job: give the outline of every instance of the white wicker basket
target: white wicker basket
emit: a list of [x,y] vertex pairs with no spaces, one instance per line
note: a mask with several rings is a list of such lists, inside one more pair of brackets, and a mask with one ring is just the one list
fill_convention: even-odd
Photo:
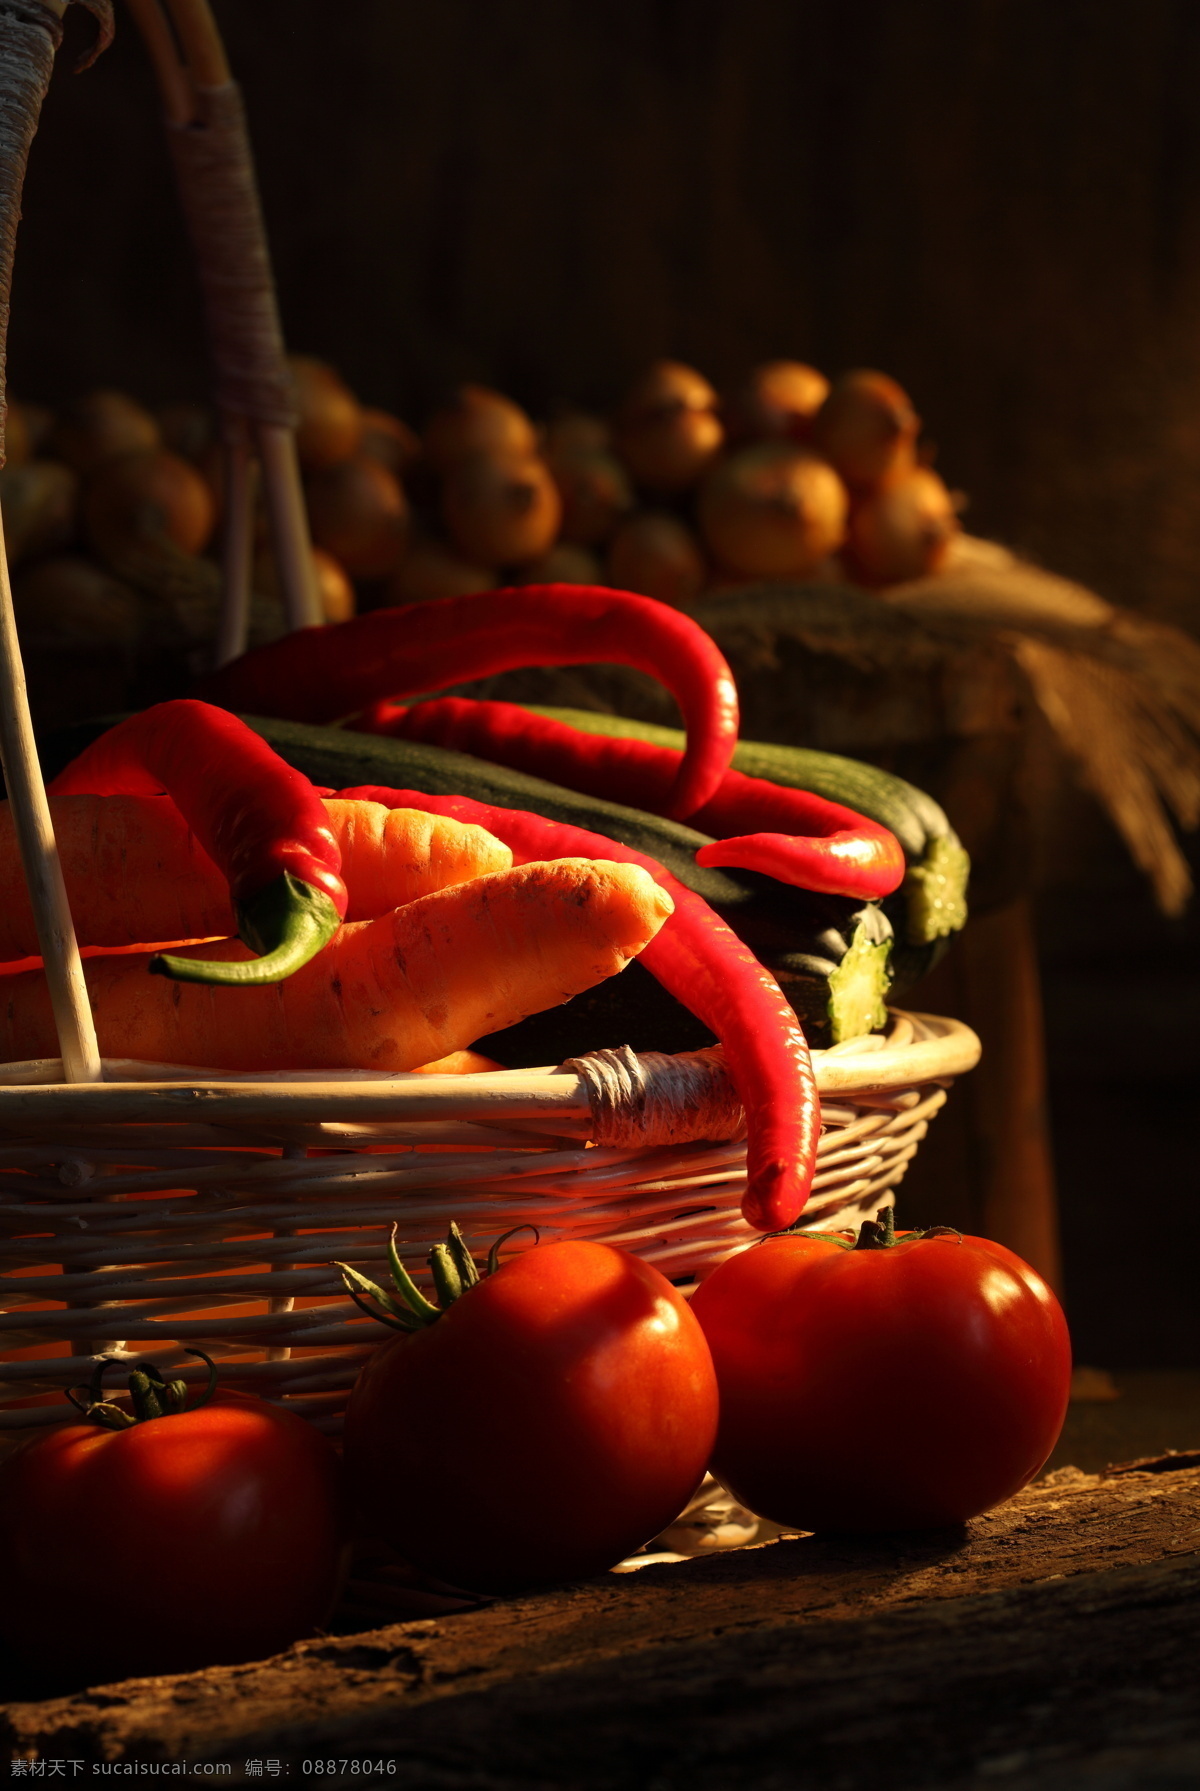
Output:
[[[386,1334],[345,1297],[334,1257],[380,1276],[392,1222],[410,1270],[424,1276],[426,1251],[455,1219],[478,1252],[510,1227],[535,1224],[542,1238],[587,1237],[631,1248],[680,1283],[701,1274],[757,1236],[740,1216],[746,1152],[735,1138],[741,1116],[717,1050],[680,1057],[604,1052],[557,1071],[505,1071],[467,1077],[231,1076],[122,1062],[106,1063],[104,1084],[62,1084],[58,1062],[0,1067],[0,1443],[73,1416],[60,1390],[88,1381],[98,1354],[153,1359],[201,1382],[207,1370],[183,1351],[200,1347],[220,1362],[222,1382],[277,1398],[333,1432],[364,1354]],[[894,1013],[889,1030],[813,1055],[824,1119],[817,1173],[804,1223],[822,1230],[855,1225],[889,1200],[954,1077],[978,1059],[976,1036],[956,1021]]]

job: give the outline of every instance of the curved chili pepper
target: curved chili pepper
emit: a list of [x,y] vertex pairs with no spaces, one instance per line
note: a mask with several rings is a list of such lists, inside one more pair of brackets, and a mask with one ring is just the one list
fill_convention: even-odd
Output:
[[527,812],[490,805],[467,798],[365,785],[338,792],[342,798],[417,809],[483,825],[511,848],[518,863],[562,856],[583,856],[637,864],[648,870],[673,899],[676,910],[638,959],[722,1041],[730,1074],[747,1115],[747,1181],[741,1209],[748,1223],[763,1231],[786,1229],[802,1212],[814,1174],[820,1127],[820,1104],[807,1043],[792,1011],[775,980],[702,898],[686,888],[653,858],[605,837]]
[[379,698],[418,694],[484,675],[533,665],[620,663],[651,673],[674,694],[684,717],[688,740],[662,812],[683,820],[714,794],[738,739],[738,702],[731,670],[713,640],[687,615],[655,600],[603,587],[549,585],[497,590],[367,613],[337,625],[299,630],[231,662],[201,682],[198,695],[237,711],[323,724],[353,714]]
[[247,985],[281,981],[315,956],[337,929],[347,908],[347,892],[340,876],[341,855],[322,801],[307,778],[284,762],[264,740],[229,712],[189,698],[161,703],[114,726],[83,751],[49,786],[50,794],[169,794],[206,852],[227,877],[242,939],[261,956],[243,963],[215,963],[162,954],[151,960],[150,969],[181,980]]
[[[888,829],[848,808],[820,796],[726,769],[713,795],[689,817],[691,826],[717,837],[695,854],[698,865],[748,868],[808,890],[872,901],[890,893],[904,880],[905,862],[901,845]],[[642,740],[588,734],[556,719],[532,714],[515,704],[446,697],[405,708],[381,701],[353,720],[360,731],[418,740],[473,754],[598,797],[666,815],[682,754]]]

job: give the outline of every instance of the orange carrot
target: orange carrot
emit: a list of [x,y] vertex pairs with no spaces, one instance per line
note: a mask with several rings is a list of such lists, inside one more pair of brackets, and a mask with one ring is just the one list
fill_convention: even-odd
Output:
[[466,1075],[505,1070],[505,1066],[481,1053],[471,1049],[454,1051],[442,1058],[415,1067],[415,1073],[439,1075]]
[[[89,957],[84,966],[102,1053],[107,1056],[240,1070],[357,1067],[385,1072],[410,1070],[468,1046],[477,1038],[561,1002],[617,972],[652,939],[674,908],[670,898],[641,867],[575,858],[525,865],[427,895],[374,920],[344,925],[321,954],[280,985],[242,988],[182,983],[145,975],[149,959],[141,954]],[[29,970],[0,983],[0,1056],[11,1061],[56,1055],[55,1034],[44,973]],[[247,949],[237,940],[197,948],[201,954],[236,959]]]
[[[81,944],[110,946],[229,936],[237,926],[225,878],[196,839],[169,796],[77,795],[51,798],[51,810],[77,935]],[[482,827],[370,802],[330,800],[325,804],[342,856],[342,876],[350,889],[346,920],[366,920],[432,891],[511,866],[512,853]],[[0,961],[37,955],[39,948],[7,803],[0,802]]]
[[342,874],[349,891],[348,922],[371,919],[418,898],[512,866],[512,852],[482,826],[455,822],[446,827],[444,819],[411,809],[391,810],[376,802],[327,799],[325,804],[342,856]]

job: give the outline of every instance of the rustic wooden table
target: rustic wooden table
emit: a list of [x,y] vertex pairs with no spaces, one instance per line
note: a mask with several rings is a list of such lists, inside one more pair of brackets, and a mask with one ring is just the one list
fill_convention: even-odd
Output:
[[1200,1782],[1200,1681],[1194,1654],[1200,1607],[1200,1453],[1178,1454],[1096,1476],[1067,1467],[961,1531],[862,1539],[805,1537],[620,1575],[442,1617],[307,1642],[270,1661],[9,1703],[0,1713],[15,1772],[60,1776],[140,1775],[167,1761],[226,1783],[318,1776],[442,1791],[715,1790],[744,1786],[783,1791],[1002,1786],[1031,1791],[1181,1791]]

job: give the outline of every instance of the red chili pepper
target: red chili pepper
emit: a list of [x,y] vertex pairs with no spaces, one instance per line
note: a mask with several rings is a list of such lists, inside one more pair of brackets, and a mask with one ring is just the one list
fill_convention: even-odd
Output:
[[774,979],[704,901],[650,857],[600,835],[522,811],[493,806],[468,798],[366,785],[343,790],[339,796],[416,809],[482,825],[508,845],[519,863],[563,856],[584,856],[642,865],[671,894],[676,911],[640,955],[640,961],[722,1041],[730,1074],[746,1112],[748,1182],[741,1209],[748,1222],[764,1232],[788,1227],[802,1211],[813,1179],[820,1128],[820,1104],[806,1041],[793,1012]]
[[603,587],[550,585],[517,587],[367,613],[337,625],[296,631],[223,667],[201,683],[197,694],[232,710],[324,724],[358,712],[375,699],[420,694],[476,677],[526,666],[604,662],[630,665],[653,675],[676,695],[689,737],[664,812],[683,820],[712,795],[732,757],[738,730],[737,694],[730,668],[712,639],[685,614],[655,600]]
[[[906,871],[903,850],[894,835],[880,824],[825,798],[726,769],[714,794],[688,817],[692,827],[717,837],[695,854],[698,864],[752,869],[805,889],[866,900],[882,898],[900,885]],[[406,708],[381,701],[353,721],[360,731],[419,740],[470,753],[598,797],[666,815],[682,757],[678,751],[637,739],[594,736],[549,717],[534,715],[514,704],[442,697]]]
[[206,852],[228,879],[242,939],[261,956],[246,963],[210,963],[160,953],[149,968],[183,980],[247,985],[281,981],[312,958],[335,932],[347,908],[347,892],[340,876],[341,855],[323,804],[308,779],[288,765],[239,719],[219,708],[187,699],[161,703],[116,725],[90,745],[49,786],[51,794],[169,794]]

